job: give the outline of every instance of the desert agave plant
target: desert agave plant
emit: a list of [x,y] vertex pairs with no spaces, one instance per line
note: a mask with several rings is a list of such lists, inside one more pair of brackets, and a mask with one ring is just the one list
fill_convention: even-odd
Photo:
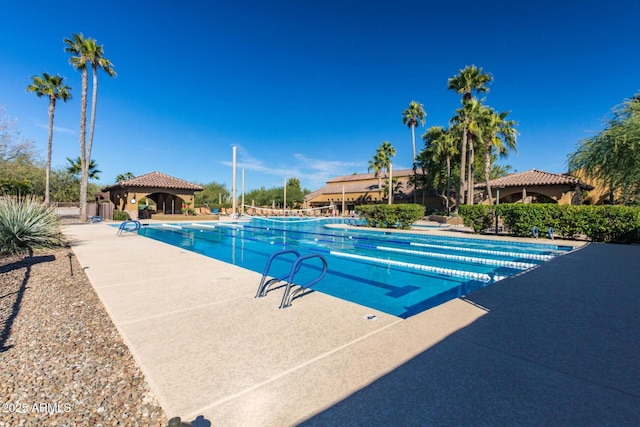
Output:
[[0,254],[14,254],[27,253],[32,254],[34,250],[59,247],[63,244],[60,232],[60,222],[54,210],[32,196],[20,197],[10,197],[0,197]]

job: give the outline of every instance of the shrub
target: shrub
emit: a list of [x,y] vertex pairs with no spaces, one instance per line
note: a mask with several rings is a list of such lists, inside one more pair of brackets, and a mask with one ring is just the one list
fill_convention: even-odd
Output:
[[594,241],[628,241],[633,240],[633,232],[640,228],[640,209],[636,207],[618,206],[585,206],[584,212],[585,220],[585,234]]
[[488,205],[461,205],[458,213],[463,217],[463,221],[464,225],[472,228],[475,233],[479,233],[493,225],[495,220],[495,209]]
[[367,221],[367,225],[377,228],[393,228],[408,229],[411,225],[424,216],[425,210],[425,206],[414,204],[405,204],[385,205],[382,204],[378,205],[366,205],[356,206],[355,211]]
[[640,227],[640,209],[635,207],[617,206],[593,206],[585,205],[579,206],[548,204],[503,204],[493,207],[482,205],[464,205],[460,207],[460,213],[463,217],[465,225],[472,227],[476,233],[489,227],[494,219],[494,212],[502,219],[505,226],[513,234],[526,237],[531,236],[531,230],[535,226],[543,233],[550,227],[554,227],[556,235],[571,239],[585,237],[593,241],[623,241],[627,242],[637,238],[637,231]]
[[585,234],[586,225],[584,211],[585,206],[564,206],[562,207],[558,207],[556,219],[553,225],[558,236],[562,236],[566,238],[573,239],[578,238]]
[[126,211],[114,210],[113,213],[113,220],[116,221],[125,221],[130,219],[128,214]]
[[60,221],[54,209],[47,206],[33,197],[0,197],[0,253],[7,254],[33,253],[34,250],[59,247],[64,244],[60,230]]
[[502,204],[495,207],[499,217],[503,219],[503,223],[514,235],[529,237],[532,235],[532,229],[535,225],[542,232],[552,226],[556,228],[557,222],[554,218],[551,213],[558,205],[548,204]]

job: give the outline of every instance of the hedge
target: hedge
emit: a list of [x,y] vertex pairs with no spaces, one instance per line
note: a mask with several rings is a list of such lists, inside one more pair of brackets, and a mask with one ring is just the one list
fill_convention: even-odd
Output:
[[487,229],[494,223],[496,213],[502,220],[505,226],[513,235],[530,237],[534,226],[543,232],[553,227],[556,235],[563,238],[572,239],[584,237],[592,241],[605,242],[615,241],[626,242],[637,240],[638,232],[640,228],[640,208],[634,207],[603,205],[584,205],[578,206],[550,204],[502,204],[497,206],[479,205],[464,205],[460,207],[459,213],[463,218],[464,224],[472,228],[477,233]]
[[130,219],[128,214],[126,211],[114,210],[113,213],[113,220],[116,221],[125,221]]
[[367,222],[368,226],[376,228],[393,228],[408,229],[411,225],[424,216],[425,212],[425,206],[414,204],[401,204],[385,205],[381,204],[379,205],[361,205],[355,207],[355,212],[363,217]]
[[464,225],[473,229],[475,233],[479,233],[487,229],[493,225],[495,221],[495,210],[492,206],[486,205],[462,205],[459,210],[459,213],[463,220]]

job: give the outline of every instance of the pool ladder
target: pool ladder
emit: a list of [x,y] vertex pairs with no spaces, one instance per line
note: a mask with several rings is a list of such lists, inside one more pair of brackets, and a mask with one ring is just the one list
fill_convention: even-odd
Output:
[[117,233],[117,236],[121,236],[125,234],[123,233],[128,233],[135,232],[139,230],[141,226],[140,222],[136,220],[127,220],[122,223],[121,224]]
[[[269,287],[280,282],[286,282],[285,291],[279,308],[282,309],[291,306],[292,301],[298,293],[309,288],[323,279],[326,274],[328,268],[328,264],[323,256],[318,254],[302,255],[296,250],[285,250],[275,253],[270,256],[266,264],[255,298],[265,297]],[[300,285],[294,284],[295,275],[301,268],[304,262],[308,261],[317,257],[322,263],[322,271],[316,278],[304,284]],[[269,276],[269,270],[274,259],[289,254],[293,254],[296,258],[289,272],[281,277],[273,277],[267,280]],[[292,290],[292,286],[298,286],[298,288]]]

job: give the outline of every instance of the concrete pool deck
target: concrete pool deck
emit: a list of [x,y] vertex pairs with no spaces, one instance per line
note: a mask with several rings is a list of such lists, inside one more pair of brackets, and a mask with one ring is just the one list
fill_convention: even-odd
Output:
[[499,424],[632,425],[640,418],[640,283],[639,274],[640,246],[591,244],[523,273],[405,320],[316,292],[295,300],[291,308],[278,310],[282,290],[271,291],[265,298],[255,299],[260,274],[134,234],[118,237],[114,227],[101,223],[64,226],[74,251],[106,309],[141,368],[169,418],[177,416],[188,422],[200,416],[217,426],[354,425],[494,425]]

